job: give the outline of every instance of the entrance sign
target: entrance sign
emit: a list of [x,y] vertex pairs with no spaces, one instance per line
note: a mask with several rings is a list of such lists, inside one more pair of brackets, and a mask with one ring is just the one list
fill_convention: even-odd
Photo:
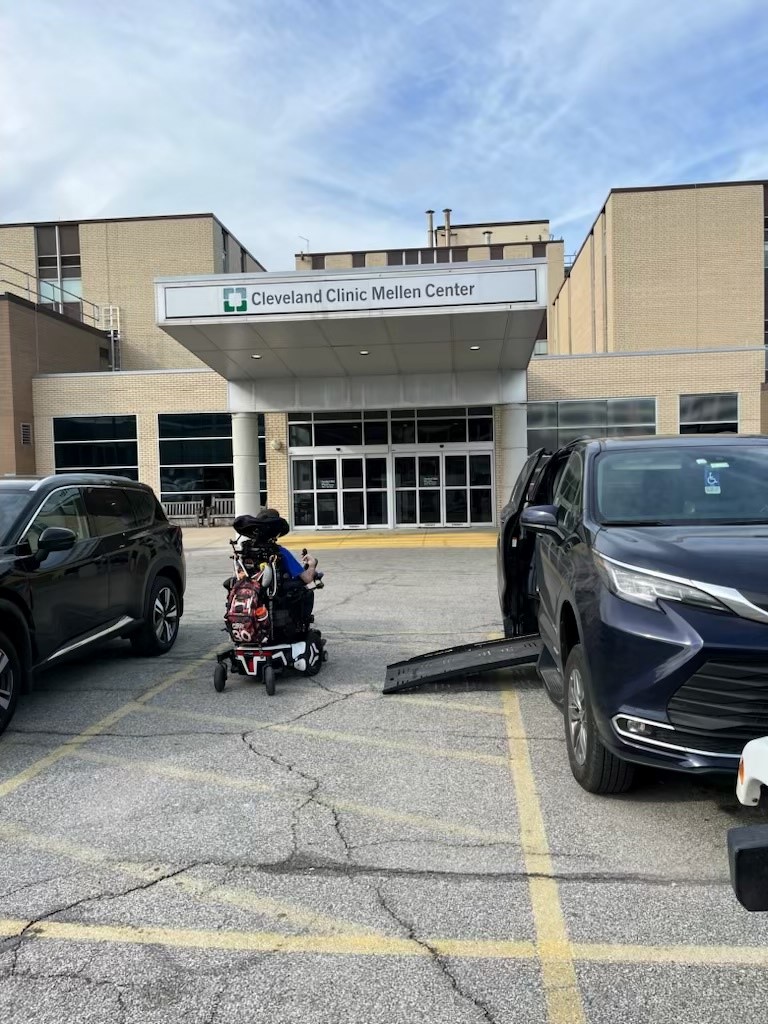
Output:
[[162,320],[176,319],[258,317],[273,319],[292,314],[306,315],[376,310],[389,310],[528,303],[537,303],[537,273],[534,267],[507,268],[491,271],[451,270],[422,273],[383,273],[344,277],[326,277],[298,273],[293,281],[290,275],[255,275],[251,278],[239,279],[237,284],[218,285],[207,283],[159,284],[162,294],[159,312]]

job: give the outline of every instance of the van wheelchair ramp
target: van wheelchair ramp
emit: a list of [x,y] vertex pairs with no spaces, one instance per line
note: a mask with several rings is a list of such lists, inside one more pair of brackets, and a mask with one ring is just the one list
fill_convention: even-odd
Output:
[[432,652],[388,665],[383,693],[390,694],[426,684],[474,676],[501,669],[537,663],[543,645],[538,634],[531,634],[517,637],[478,642]]

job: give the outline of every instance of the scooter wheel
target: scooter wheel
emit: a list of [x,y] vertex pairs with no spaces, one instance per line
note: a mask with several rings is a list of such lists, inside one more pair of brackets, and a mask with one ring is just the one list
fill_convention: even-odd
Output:
[[216,668],[215,666],[213,681],[216,692],[222,692],[225,688],[227,676],[226,666],[221,663],[217,663]]
[[267,695],[272,696],[276,693],[275,674],[274,668],[270,665],[266,665],[264,669],[264,682]]
[[[306,659],[307,667],[305,671],[307,676],[312,676],[316,675],[320,672],[324,660],[327,660],[323,657],[324,651],[324,643],[321,639],[321,634],[317,631],[312,630],[308,632],[306,643]],[[309,655],[310,645],[314,644],[318,652],[318,657],[314,665],[309,665]]]

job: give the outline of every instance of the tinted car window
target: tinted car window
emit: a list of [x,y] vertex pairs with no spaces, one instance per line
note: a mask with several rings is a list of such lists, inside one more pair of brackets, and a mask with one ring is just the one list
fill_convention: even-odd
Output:
[[56,491],[47,497],[24,536],[33,551],[37,551],[39,538],[43,531],[50,527],[66,528],[74,532],[78,539],[87,539],[90,533],[82,496],[77,488],[66,488]]
[[0,492],[0,544],[6,543],[10,540],[11,530],[27,504],[30,496],[28,492]]
[[146,527],[151,525],[156,521],[157,515],[157,502],[153,494],[146,491],[136,490],[131,490],[126,492],[133,508],[135,519],[135,524],[140,527]]
[[709,445],[676,447],[669,445],[603,453],[596,459],[596,494],[598,519],[606,524],[628,522],[639,524],[661,522],[674,525],[688,523],[768,523],[768,445]]
[[573,529],[578,521],[582,502],[582,460],[578,454],[573,453],[569,458],[564,470],[558,482],[554,497],[554,503],[558,509],[558,520],[565,529]]
[[85,495],[85,501],[88,512],[92,518],[95,531],[100,537],[124,532],[135,527],[136,521],[132,507],[125,492],[117,488],[103,487],[86,488]]

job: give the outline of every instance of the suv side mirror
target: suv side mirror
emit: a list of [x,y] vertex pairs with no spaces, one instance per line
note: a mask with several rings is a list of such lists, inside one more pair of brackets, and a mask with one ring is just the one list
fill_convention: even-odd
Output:
[[730,828],[727,836],[731,881],[733,889],[738,900],[748,911],[768,911],[768,826],[763,825]]
[[534,532],[560,536],[560,528],[558,524],[556,506],[550,505],[530,506],[523,511],[520,518],[521,526]]
[[38,552],[43,558],[53,552],[70,550],[75,544],[77,540],[76,534],[70,529],[58,527],[48,527],[41,532],[38,541]]

